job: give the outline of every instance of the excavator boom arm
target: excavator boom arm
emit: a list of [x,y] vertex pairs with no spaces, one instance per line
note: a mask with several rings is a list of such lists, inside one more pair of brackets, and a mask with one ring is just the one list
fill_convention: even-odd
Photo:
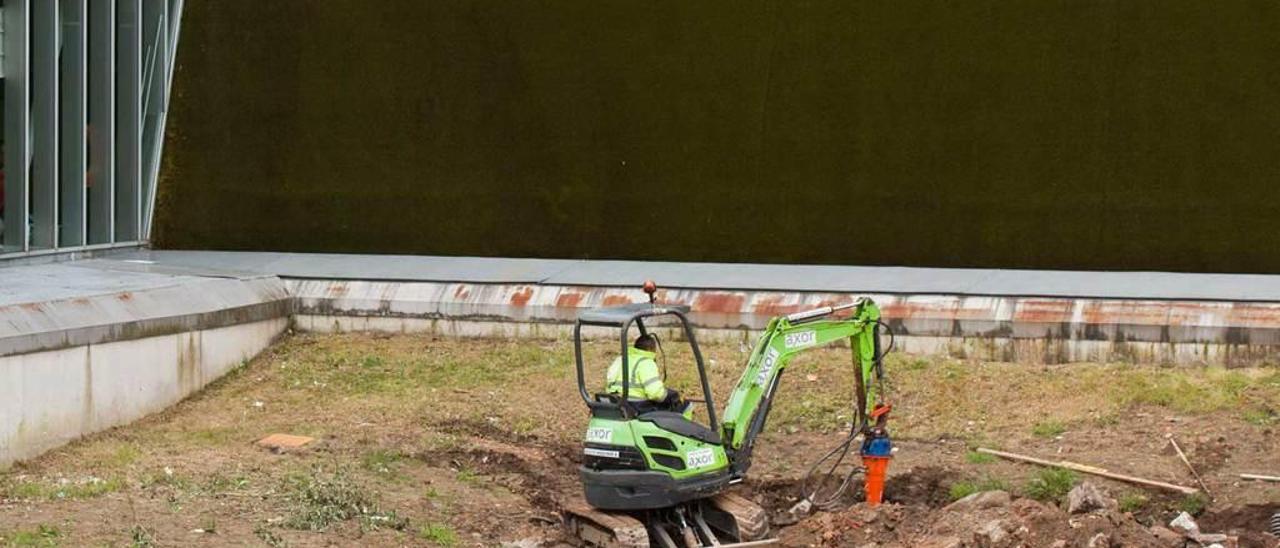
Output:
[[857,374],[862,388],[859,394],[863,401],[857,402],[863,417],[868,416],[875,401],[874,383],[869,382],[876,371],[879,349],[877,328],[881,313],[873,301],[863,298],[853,305],[854,313],[846,319],[831,319],[830,315],[839,308],[822,309],[774,318],[756,342],[745,369],[730,397],[724,413],[723,434],[729,449],[742,453],[748,463],[750,450],[756,437],[763,428],[782,372],[797,353],[848,338],[852,347]]

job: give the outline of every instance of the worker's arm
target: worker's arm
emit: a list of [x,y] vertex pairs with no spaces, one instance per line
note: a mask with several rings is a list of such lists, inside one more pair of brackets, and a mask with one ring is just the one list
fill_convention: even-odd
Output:
[[637,369],[637,373],[634,377],[639,385],[630,387],[629,390],[635,392],[642,392],[647,400],[654,401],[661,401],[665,399],[667,390],[663,382],[656,363],[654,360],[646,358],[638,361],[636,365]]

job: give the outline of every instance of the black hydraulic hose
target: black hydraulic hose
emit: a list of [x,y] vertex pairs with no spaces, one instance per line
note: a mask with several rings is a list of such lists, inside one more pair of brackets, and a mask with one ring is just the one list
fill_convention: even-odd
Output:
[[[855,368],[857,378],[855,385],[856,398],[854,418],[848,436],[812,465],[806,472],[802,481],[801,490],[803,497],[818,509],[829,509],[835,506],[853,481],[854,476],[863,471],[863,467],[854,465],[849,467],[849,471],[843,475],[838,485],[826,495],[819,498],[819,491],[836,477],[836,471],[844,462],[855,445],[854,443],[869,427],[869,421],[866,415],[866,383],[871,379],[861,379],[861,366]],[[883,327],[890,335],[889,345],[874,356],[875,372],[880,388],[879,394],[883,395],[883,357],[893,350],[896,341],[892,329],[876,319],[876,331]],[[824,473],[819,471],[827,461],[833,461]],[[877,348],[879,340],[877,335]]]

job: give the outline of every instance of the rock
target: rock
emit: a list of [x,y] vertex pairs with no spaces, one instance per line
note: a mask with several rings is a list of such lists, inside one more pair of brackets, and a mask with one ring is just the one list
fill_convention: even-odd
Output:
[[1086,481],[1072,489],[1068,495],[1068,509],[1069,513],[1075,514],[1115,508],[1117,504],[1115,500],[1108,497],[1095,485]]
[[956,501],[945,507],[945,510],[960,512],[979,510],[1006,506],[1010,504],[1012,500],[1010,494],[1004,491],[986,491],[969,495]]
[[1089,541],[1086,548],[1109,548],[1111,545],[1111,538],[1109,534],[1101,532],[1093,536]]
[[501,543],[501,548],[541,548],[544,544],[544,540],[540,538],[531,537],[513,541],[506,541]]
[[976,539],[980,546],[1001,546],[1008,536],[1008,532],[1002,520],[996,519],[988,522],[979,528],[976,532]]
[[942,537],[940,538],[926,540],[924,543],[919,545],[919,548],[963,548],[964,544],[960,539],[953,537]]
[[1156,525],[1148,528],[1159,544],[1172,547],[1180,547],[1184,545],[1186,540],[1185,536],[1181,534],[1162,526]]
[[806,516],[812,512],[812,503],[807,497],[794,505],[789,511],[790,514],[796,517]]
[[1186,512],[1182,512],[1170,522],[1169,526],[1173,531],[1188,535],[1199,534],[1200,531],[1198,525],[1190,515]]
[[1231,538],[1227,535],[1223,534],[1216,534],[1194,533],[1187,536],[1192,540],[1203,545],[1223,543],[1230,542]]
[[1050,546],[1050,548],[1065,548],[1069,545],[1066,540],[1059,539],[1054,541]]

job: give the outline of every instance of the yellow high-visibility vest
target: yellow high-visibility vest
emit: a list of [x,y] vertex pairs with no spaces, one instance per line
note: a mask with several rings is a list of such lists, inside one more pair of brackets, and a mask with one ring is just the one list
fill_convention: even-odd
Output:
[[[631,379],[628,385],[628,400],[639,401],[645,400],[660,401],[664,399],[666,394],[666,388],[663,382],[657,365],[654,359],[655,353],[631,347],[628,353],[628,367]],[[609,367],[607,373],[607,390],[609,394],[622,395],[622,358],[618,356]]]

